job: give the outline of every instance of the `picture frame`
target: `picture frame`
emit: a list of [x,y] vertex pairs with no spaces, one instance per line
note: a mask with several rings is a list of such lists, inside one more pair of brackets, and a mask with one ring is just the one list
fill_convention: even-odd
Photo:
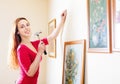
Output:
[[86,40],[83,39],[83,40],[72,41],[64,42],[64,53],[63,68],[62,83],[63,84],[84,84],[84,77],[85,73],[84,69],[85,67],[85,63],[86,47]]
[[119,52],[120,52],[120,37],[119,39],[120,27],[119,29],[120,25],[120,0],[111,0],[111,6],[112,4],[111,8],[111,12],[112,16],[111,14],[112,18],[112,51]]
[[[54,41],[49,42],[48,49],[48,56],[54,58],[56,58],[56,40],[52,40]],[[56,19],[55,18],[53,19],[50,21],[49,20],[48,27],[48,33],[49,35],[53,32],[56,27]]]
[[89,0],[87,1],[88,15],[88,52],[97,53],[111,53],[112,51],[111,34],[110,15],[110,0]]

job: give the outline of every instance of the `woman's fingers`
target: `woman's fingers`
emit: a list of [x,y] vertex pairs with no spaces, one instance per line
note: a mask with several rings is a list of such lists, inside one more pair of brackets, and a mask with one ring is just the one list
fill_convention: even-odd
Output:
[[43,54],[46,49],[46,47],[43,41],[40,41],[38,48],[38,52],[42,53]]

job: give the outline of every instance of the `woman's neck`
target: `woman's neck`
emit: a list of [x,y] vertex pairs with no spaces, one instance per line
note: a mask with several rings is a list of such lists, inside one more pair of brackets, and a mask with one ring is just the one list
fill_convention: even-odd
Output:
[[30,39],[28,38],[23,38],[21,42],[21,43],[28,44],[30,43]]

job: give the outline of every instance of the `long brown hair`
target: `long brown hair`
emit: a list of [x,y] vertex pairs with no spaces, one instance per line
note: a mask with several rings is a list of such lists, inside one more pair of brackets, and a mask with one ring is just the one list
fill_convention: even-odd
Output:
[[20,20],[24,20],[28,21],[26,18],[22,17],[18,18],[17,18],[14,23],[14,27],[11,33],[11,37],[13,37],[9,40],[11,41],[9,45],[9,52],[8,65],[11,67],[9,68],[17,69],[19,66],[17,55],[17,50],[18,46],[21,42],[21,40],[22,40],[20,35],[18,33],[18,23]]

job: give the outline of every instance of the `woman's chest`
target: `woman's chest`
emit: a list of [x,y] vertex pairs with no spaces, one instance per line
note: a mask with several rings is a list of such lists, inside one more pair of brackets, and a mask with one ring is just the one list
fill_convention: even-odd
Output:
[[28,51],[29,53],[29,57],[31,61],[32,62],[33,62],[37,54],[37,53],[34,52],[30,50]]

